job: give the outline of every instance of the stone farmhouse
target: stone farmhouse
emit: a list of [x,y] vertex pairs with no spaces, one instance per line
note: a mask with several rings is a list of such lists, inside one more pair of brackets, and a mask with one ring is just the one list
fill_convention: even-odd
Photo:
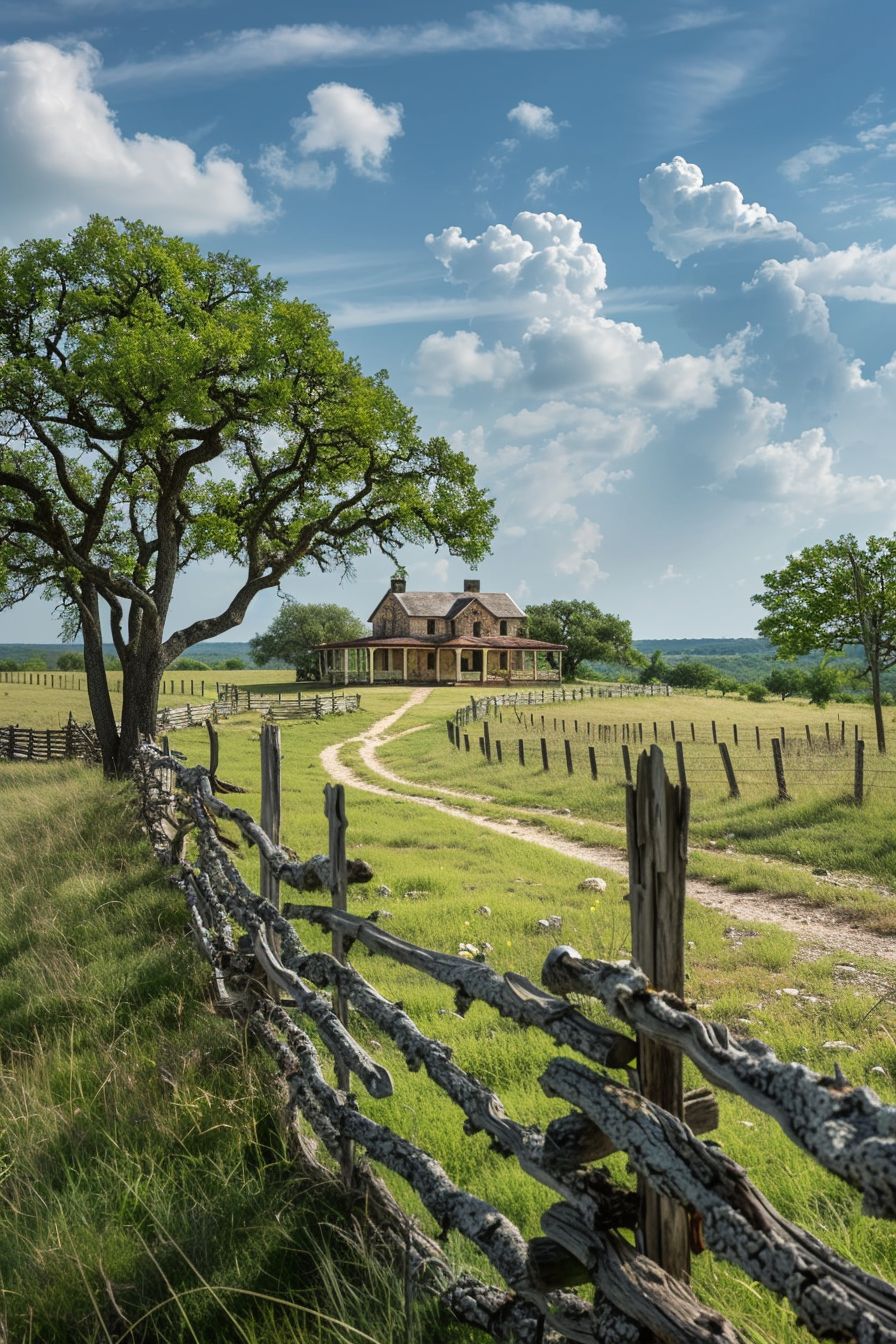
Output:
[[[480,580],[466,579],[462,592],[407,591],[405,578],[397,575],[369,618],[373,632],[369,636],[317,646],[323,679],[341,682],[451,684],[467,682],[502,683],[559,680],[562,674],[562,653],[565,646],[527,638],[525,614],[507,593],[480,592]],[[544,654],[556,654],[556,667],[547,666]]]

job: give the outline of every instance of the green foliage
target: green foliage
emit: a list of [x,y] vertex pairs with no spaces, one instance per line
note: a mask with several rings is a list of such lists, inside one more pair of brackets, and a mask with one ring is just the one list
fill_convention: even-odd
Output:
[[748,701],[755,703],[762,703],[767,699],[768,691],[767,687],[759,683],[747,684],[744,689],[744,693]]
[[772,694],[780,696],[782,702],[791,696],[805,693],[807,685],[807,675],[801,670],[791,666],[782,666],[774,669],[765,680],[765,685]]
[[0,671],[15,671],[19,670],[20,665],[15,659],[2,659],[0,662]]
[[707,664],[693,660],[686,660],[669,669],[666,678],[670,685],[679,688],[708,690],[716,684],[718,674],[716,669]]
[[728,694],[737,692],[740,688],[741,684],[736,678],[722,674],[716,674],[714,685],[724,698]]
[[[636,665],[642,660],[633,647],[630,623],[617,616],[602,611],[589,601],[556,599],[546,604],[537,604],[527,608],[527,626],[529,638],[568,645],[563,657],[564,674],[573,680],[580,664],[583,660],[616,661]],[[553,656],[548,655],[552,665],[556,665]]]
[[785,658],[818,649],[826,653],[840,652],[852,644],[863,647],[875,708],[879,751],[886,749],[881,708],[880,671],[896,665],[896,537],[869,536],[863,548],[853,534],[846,534],[835,540],[828,540],[788,557],[784,569],[763,576],[764,590],[752,598],[769,613],[756,623],[760,633],[773,641]]
[[47,663],[45,659],[41,657],[32,657],[23,661],[20,666],[23,671],[43,671],[47,670]]
[[649,661],[641,670],[638,681],[642,684],[661,683],[668,681],[669,668],[665,662],[660,651],[656,649],[652,654]]
[[368,633],[366,625],[348,609],[335,604],[303,604],[287,599],[282,604],[281,609],[267,630],[250,641],[251,654],[256,665],[264,665],[274,660],[282,661],[296,668],[296,678],[313,678],[317,676],[317,656],[313,651],[313,645],[357,638]]
[[204,671],[210,669],[210,664],[199,659],[190,657],[181,657],[173,662],[170,666],[171,670],[194,671]]
[[317,655],[313,651],[314,645],[337,640],[353,640],[368,633],[367,626],[345,606],[338,606],[333,602],[294,602],[287,597],[267,630],[251,639],[249,646],[255,662],[260,668],[267,663],[286,663],[295,668],[297,679],[317,677]]
[[84,668],[84,658],[83,654],[72,652],[64,652],[57,657],[56,666],[60,671],[82,671]]
[[[140,733],[152,730],[158,681],[164,668],[190,647],[239,625],[255,595],[311,568],[348,571],[373,548],[395,557],[404,544],[442,545],[474,566],[487,554],[496,524],[493,502],[477,484],[474,465],[442,437],[422,439],[415,416],[394,394],[383,371],[369,377],[335,345],[326,315],[309,303],[287,297],[285,281],[263,275],[250,261],[224,253],[210,253],[150,225],[94,217],[67,240],[35,240],[0,252],[0,605],[10,606],[41,587],[60,602],[69,629],[77,628],[98,655],[107,617],[127,684],[120,739],[107,704],[98,726],[107,769],[127,768]],[[216,555],[229,559],[237,574],[230,597],[214,610],[169,633],[166,626],[178,576],[190,563]]]
[[[841,677],[838,669],[825,662],[823,662],[810,671],[805,680],[805,688],[811,703],[823,707],[835,698],[841,685]],[[885,697],[881,697],[881,702],[885,704]]]
[[226,670],[245,670],[247,664],[240,658],[236,657],[232,657],[224,660],[221,666]]

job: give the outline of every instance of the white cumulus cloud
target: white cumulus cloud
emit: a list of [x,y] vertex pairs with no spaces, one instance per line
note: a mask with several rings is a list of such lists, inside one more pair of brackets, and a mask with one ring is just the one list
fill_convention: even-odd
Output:
[[599,291],[606,287],[606,265],[596,246],[581,239],[581,223],[562,214],[523,211],[516,216],[511,226],[496,223],[475,238],[466,238],[458,227],[452,226],[435,235],[427,235],[426,244],[445,269],[448,279],[465,286],[472,292],[529,294],[535,306],[561,307],[571,302],[594,302]]
[[676,155],[671,162],[662,162],[640,181],[640,198],[653,220],[648,235],[658,251],[677,264],[694,254],[717,245],[772,239],[805,242],[795,224],[778,218],[760,204],[746,202],[740,189],[735,183],[728,181],[706,184],[700,167]]
[[418,348],[416,360],[419,381],[418,392],[431,395],[448,395],[457,388],[482,383],[500,387],[520,374],[522,365],[518,352],[497,342],[491,351],[485,348],[478,334],[468,331],[458,331],[449,336],[439,331],[426,337]]
[[885,249],[878,244],[851,243],[846,249],[837,250],[812,258],[798,258],[785,263],[766,263],[766,266],[781,266],[800,288],[810,293],[850,300],[867,300],[880,303],[896,303],[896,245]]
[[113,111],[95,86],[101,63],[99,54],[85,43],[66,51],[46,42],[25,40],[0,47],[0,173],[7,187],[0,195],[0,238],[14,243],[30,233],[62,233],[95,212],[142,218],[170,229],[193,233],[218,233],[261,222],[267,214],[253,196],[240,164],[220,150],[212,150],[200,160],[187,143],[142,132],[129,137],[121,134]]
[[804,432],[794,440],[768,443],[756,449],[737,464],[729,487],[742,497],[752,498],[778,507],[787,515],[824,510],[874,511],[896,517],[896,480],[878,475],[847,475],[837,470],[837,456],[823,429],[816,427]]
[[401,103],[377,105],[363,89],[337,82],[320,84],[308,94],[310,112],[292,121],[291,128],[299,159],[292,162],[283,146],[268,146],[263,151],[258,165],[278,186],[326,189],[333,185],[336,174],[336,164],[321,165],[315,155],[341,154],[346,164],[356,175],[382,181],[393,140],[403,134]]
[[543,106],[522,100],[507,113],[508,119],[517,123],[527,134],[541,138],[555,138],[559,132],[560,124],[555,119],[552,109],[548,106]]

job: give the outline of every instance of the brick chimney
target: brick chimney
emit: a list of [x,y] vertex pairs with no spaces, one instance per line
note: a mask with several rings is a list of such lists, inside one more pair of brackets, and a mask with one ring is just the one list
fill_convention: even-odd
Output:
[[480,592],[480,580],[469,578],[464,580],[464,592],[476,593]]
[[390,584],[390,589],[392,593],[404,593],[406,590],[406,578],[400,574],[396,574],[391,577]]

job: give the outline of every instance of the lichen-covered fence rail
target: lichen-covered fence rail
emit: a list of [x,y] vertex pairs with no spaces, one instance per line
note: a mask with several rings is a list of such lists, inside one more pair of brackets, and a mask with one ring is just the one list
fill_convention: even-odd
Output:
[[[437,1292],[460,1317],[498,1339],[600,1341],[641,1344],[648,1338],[674,1344],[735,1344],[738,1331],[621,1234],[638,1223],[638,1196],[592,1163],[594,1156],[622,1148],[640,1177],[686,1210],[692,1234],[769,1289],[789,1301],[797,1315],[818,1338],[896,1344],[896,1291],[846,1262],[781,1216],[729,1158],[694,1135],[715,1122],[705,1091],[685,1098],[686,1125],[604,1070],[630,1067],[638,1048],[629,1031],[687,1054],[715,1085],[738,1093],[776,1119],[796,1144],[864,1194],[867,1208],[882,1217],[896,1217],[896,1108],[883,1106],[873,1093],[777,1060],[766,1045],[733,1040],[719,1025],[701,1022],[679,998],[652,990],[636,967],[584,960],[569,948],[554,949],[543,968],[544,988],[481,962],[417,946],[382,929],[376,921],[310,902],[275,905],[250,890],[222,836],[221,826],[233,825],[280,882],[299,892],[332,890],[339,879],[330,856],[302,860],[269,839],[250,815],[216,797],[207,770],[184,766],[149,745],[142,751],[141,797],[159,856],[171,864],[171,808],[192,836],[191,860],[181,859],[171,873],[185,894],[196,943],[213,968],[219,996],[275,1060],[289,1088],[291,1121],[311,1130],[335,1160],[343,1160],[346,1140],[410,1184],[444,1232],[453,1228],[479,1249],[506,1286],[493,1288],[468,1275],[455,1279],[439,1246],[408,1220],[366,1162],[356,1160],[352,1176],[373,1214],[413,1264],[420,1286]],[[544,1128],[515,1122],[494,1092],[455,1063],[447,1046],[423,1034],[401,1005],[389,1001],[352,965],[304,945],[295,923],[313,924],[339,935],[346,954],[354,942],[441,982],[453,992],[459,1013],[481,1001],[525,1028],[537,1029],[589,1062],[556,1057],[539,1080],[543,1090],[577,1108]],[[374,1100],[391,1094],[392,1078],[359,1044],[333,1010],[332,991],[393,1043],[410,1070],[420,1070],[460,1109],[467,1132],[484,1131],[498,1150],[559,1198],[541,1219],[544,1236],[528,1240],[499,1209],[457,1186],[431,1155],[357,1108],[352,1096],[328,1083],[308,1027]],[[595,999],[624,1030],[591,1019],[561,996],[572,992]],[[348,863],[342,880],[365,883],[372,875],[365,863]],[[593,1302],[570,1291],[579,1283],[594,1286]],[[284,997],[276,1004],[267,991],[272,983]],[[174,780],[173,797],[161,785]]]

